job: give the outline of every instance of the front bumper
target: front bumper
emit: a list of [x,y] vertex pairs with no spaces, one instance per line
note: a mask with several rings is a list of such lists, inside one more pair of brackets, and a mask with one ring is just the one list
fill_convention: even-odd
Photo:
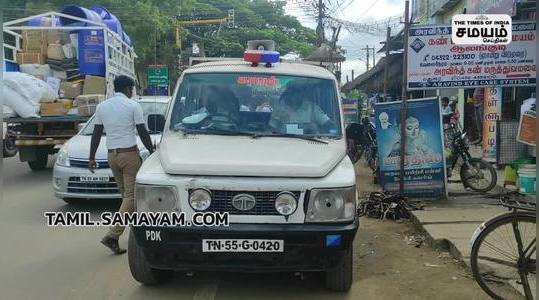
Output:
[[[56,197],[61,198],[72,198],[95,199],[118,199],[122,197],[114,180],[112,172],[110,168],[102,169],[96,169],[95,173],[91,173],[88,169],[84,168],[70,167],[66,167],[55,164],[53,170],[53,176],[52,183],[54,191]],[[77,183],[77,179],[83,176],[108,176],[111,180],[107,183]]]
[[[177,227],[173,228],[153,227],[136,227],[132,228],[137,245],[142,248],[148,262],[154,269],[175,270],[212,270],[250,272],[305,271],[324,271],[337,266],[346,250],[350,248],[352,244],[359,225],[358,218],[353,223],[324,225],[310,224],[232,224],[228,227],[211,228],[207,227]],[[284,251],[280,253],[248,253],[234,252],[206,253],[202,252],[202,239],[275,239],[284,240]],[[341,241],[338,246],[326,246],[326,235],[341,235]],[[147,238],[146,231],[160,231],[161,241],[157,242]]]

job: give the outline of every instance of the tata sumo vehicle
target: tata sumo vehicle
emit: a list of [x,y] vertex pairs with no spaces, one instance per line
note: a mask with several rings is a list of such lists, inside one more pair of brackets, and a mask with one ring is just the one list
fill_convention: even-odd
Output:
[[271,51],[246,51],[245,61],[224,61],[201,63],[185,71],[178,81],[167,117],[161,141],[156,152],[145,160],[137,176],[135,194],[136,212],[182,212],[189,221],[195,214],[213,212],[229,213],[229,226],[131,227],[128,251],[131,273],[135,279],[144,284],[156,284],[165,279],[172,270],[192,271],[211,270],[250,272],[289,271],[325,271],[326,287],[336,291],[347,291],[352,283],[353,241],[359,224],[356,212],[356,178],[352,163],[346,152],[342,113],[336,78],[324,68],[297,63],[276,63],[279,54]]

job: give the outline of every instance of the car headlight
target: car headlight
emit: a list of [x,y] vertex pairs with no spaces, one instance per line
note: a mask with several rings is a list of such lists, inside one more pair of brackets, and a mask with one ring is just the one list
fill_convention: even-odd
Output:
[[175,188],[170,186],[159,186],[140,184],[136,184],[135,189],[135,203],[137,212],[170,212],[178,210],[177,205],[177,200],[176,195]]
[[293,194],[288,192],[281,192],[277,197],[275,201],[275,208],[281,215],[288,216],[295,212],[295,211],[297,207],[297,200]]
[[353,220],[356,212],[356,186],[346,188],[324,189],[313,189],[310,194],[308,205],[308,210],[306,216],[306,222],[344,222]]
[[197,211],[203,211],[209,208],[211,204],[211,196],[210,192],[204,189],[196,189],[192,191],[191,190],[189,197],[189,203],[192,208]]
[[70,166],[68,153],[67,150],[67,146],[65,145],[63,146],[62,146],[58,153],[57,159],[56,160],[56,164],[60,166],[68,167]]

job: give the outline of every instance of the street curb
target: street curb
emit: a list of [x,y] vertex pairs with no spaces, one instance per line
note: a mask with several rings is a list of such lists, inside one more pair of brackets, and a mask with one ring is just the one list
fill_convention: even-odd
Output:
[[410,211],[410,220],[413,227],[424,235],[426,239],[425,242],[432,248],[436,250],[447,251],[454,259],[458,260],[461,265],[465,267],[467,271],[471,271],[470,265],[468,264],[462,254],[453,243],[449,240],[444,238],[440,239],[436,239],[432,237],[429,233],[424,227],[423,225],[415,215],[414,211]]

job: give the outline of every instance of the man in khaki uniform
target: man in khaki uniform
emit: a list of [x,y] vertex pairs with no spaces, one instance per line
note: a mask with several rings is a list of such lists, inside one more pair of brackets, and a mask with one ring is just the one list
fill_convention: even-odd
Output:
[[[119,210],[120,213],[130,213],[134,211],[134,191],[135,179],[142,162],[137,145],[136,132],[140,137],[143,143],[150,153],[153,153],[154,149],[146,127],[142,109],[139,103],[131,99],[135,82],[128,76],[117,76],[114,81],[115,92],[114,96],[99,104],[94,115],[94,128],[91,143],[89,162],[89,169],[93,172],[96,167],[95,156],[104,130],[107,136],[106,143],[108,150],[108,161],[122,197],[122,203]],[[121,254],[127,251],[119,247],[118,239],[125,229],[123,226],[113,226],[100,242],[117,254]]]

